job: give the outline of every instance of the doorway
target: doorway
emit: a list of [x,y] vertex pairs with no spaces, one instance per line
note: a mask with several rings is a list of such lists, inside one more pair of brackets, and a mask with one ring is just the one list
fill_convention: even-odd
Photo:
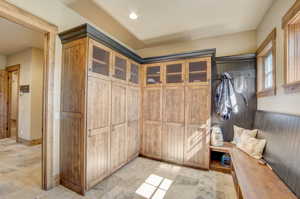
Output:
[[8,136],[11,138],[16,140],[16,142],[19,142],[18,135],[18,128],[19,102],[19,89],[20,69],[20,65],[17,65],[13,66],[8,66],[6,69],[8,73],[8,121],[7,119],[8,125]]
[[[57,180],[53,174],[53,145],[54,117],[53,119],[54,111],[54,103],[53,99],[54,89],[54,81],[55,59],[55,41],[57,36],[58,30],[57,26],[53,25],[42,19],[24,10],[19,8],[12,4],[6,1],[0,1],[0,17],[9,20],[9,21],[39,32],[44,35],[44,50],[45,50],[43,59],[44,65],[43,77],[44,77],[43,91],[43,95],[42,133],[43,131],[42,140],[42,170],[41,174],[42,178],[42,189],[47,190],[53,188],[57,184]],[[2,116],[2,113],[6,113],[6,103],[4,106],[0,104],[0,131],[6,132],[7,128],[5,125],[7,124],[7,117]],[[6,77],[6,73],[0,70],[0,82]],[[8,99],[1,92],[0,94],[0,102]],[[5,91],[6,87],[0,84],[0,92]],[[2,136],[0,132],[0,137]]]

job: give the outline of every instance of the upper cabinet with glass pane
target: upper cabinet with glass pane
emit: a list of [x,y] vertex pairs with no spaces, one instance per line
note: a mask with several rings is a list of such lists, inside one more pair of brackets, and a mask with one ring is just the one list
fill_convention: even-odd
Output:
[[134,63],[131,63],[130,66],[130,74],[129,81],[132,83],[138,84],[139,82],[139,65]]
[[160,64],[155,64],[157,65],[146,66],[146,84],[149,85],[161,84],[161,68]]
[[207,60],[211,58],[201,58],[197,59],[187,60],[187,82],[190,83],[194,83],[205,84],[209,81],[210,69],[210,60]]
[[127,59],[121,56],[117,55],[115,55],[114,58],[114,75],[113,75],[115,78],[123,80],[127,80]]
[[175,62],[171,63],[167,63],[165,66],[165,82],[168,84],[181,83],[185,82],[183,81],[184,79],[183,75],[184,67],[184,62]]
[[107,76],[109,76],[110,66],[111,51],[105,47],[97,43],[92,41],[90,44],[91,50],[90,66],[89,71],[95,73]]

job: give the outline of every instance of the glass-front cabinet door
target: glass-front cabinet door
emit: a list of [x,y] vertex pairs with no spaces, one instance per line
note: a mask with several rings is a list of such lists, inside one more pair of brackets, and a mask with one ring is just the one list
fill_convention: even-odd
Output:
[[161,65],[159,64],[155,64],[151,65],[147,65],[145,69],[145,73],[146,85],[157,85],[161,84],[162,76]]
[[93,73],[100,74],[105,76],[109,76],[110,75],[111,55],[112,54],[111,50],[100,44],[99,43],[92,40],[90,40],[90,56],[89,71]]
[[114,59],[114,68],[113,66],[114,73],[113,77],[118,78],[116,79],[127,80],[127,65],[128,63],[126,58],[118,54],[115,54]]
[[168,84],[174,84],[183,83],[184,81],[184,62],[170,62],[165,64],[165,83]]
[[129,80],[129,82],[136,84],[139,84],[139,65],[135,63],[132,63],[131,61],[130,65]]
[[187,61],[187,68],[186,72],[187,74],[186,78],[188,83],[205,84],[207,84],[210,79],[209,77],[211,72],[210,68],[211,66],[210,62],[210,58],[199,58],[197,59],[192,59]]

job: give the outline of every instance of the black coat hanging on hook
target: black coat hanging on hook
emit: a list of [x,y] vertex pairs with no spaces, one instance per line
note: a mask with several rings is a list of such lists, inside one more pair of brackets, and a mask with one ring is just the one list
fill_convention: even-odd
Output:
[[238,111],[238,107],[236,94],[233,83],[232,82],[232,78],[229,73],[226,72],[221,75],[221,82],[218,86],[216,92],[215,99],[216,113],[224,120],[229,120],[231,116],[232,113],[237,113]]

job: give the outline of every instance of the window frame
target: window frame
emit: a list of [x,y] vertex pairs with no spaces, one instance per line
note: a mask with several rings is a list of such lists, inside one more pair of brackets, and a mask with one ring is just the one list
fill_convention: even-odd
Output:
[[290,25],[297,23],[295,22],[300,23],[300,1],[296,1],[292,7],[287,12],[282,19],[282,28],[284,31],[284,83],[283,87],[286,93],[291,93],[300,92],[300,79],[293,82],[288,82],[289,66],[289,61],[288,50],[290,46],[289,45],[289,32],[291,27]]
[[[272,96],[276,95],[276,29],[275,27],[272,31],[263,42],[262,42],[257,51],[257,85],[261,85],[261,89],[257,86],[257,97],[259,98]],[[265,69],[265,59],[271,52],[272,54],[272,87],[270,88],[265,88],[265,76],[266,78]]]

